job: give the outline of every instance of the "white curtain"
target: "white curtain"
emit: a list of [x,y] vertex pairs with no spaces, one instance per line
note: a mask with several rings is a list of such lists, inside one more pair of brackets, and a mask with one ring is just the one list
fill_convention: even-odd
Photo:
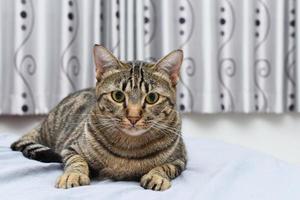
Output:
[[45,114],[70,92],[91,86],[95,84],[92,48],[95,42],[107,47],[122,60],[130,60],[135,59],[153,61],[172,50],[181,47],[185,54],[178,91],[178,109],[183,112],[213,113],[222,112],[263,112],[280,113],[288,111],[300,112],[299,86],[300,72],[298,65],[300,53],[295,50],[300,46],[298,36],[300,3],[293,0],[0,0],[0,114]]

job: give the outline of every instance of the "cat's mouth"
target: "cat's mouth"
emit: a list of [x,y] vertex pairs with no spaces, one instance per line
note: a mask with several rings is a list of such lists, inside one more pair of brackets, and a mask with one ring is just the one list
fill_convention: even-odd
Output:
[[122,132],[128,135],[133,136],[139,136],[143,134],[149,130],[147,129],[138,129],[134,127],[127,129],[120,129]]

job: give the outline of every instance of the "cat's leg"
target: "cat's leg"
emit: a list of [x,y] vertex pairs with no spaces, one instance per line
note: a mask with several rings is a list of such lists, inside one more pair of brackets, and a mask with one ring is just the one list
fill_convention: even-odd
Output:
[[63,150],[62,154],[64,166],[64,172],[58,179],[56,183],[55,187],[59,188],[63,188],[65,189],[79,186],[88,185],[90,184],[89,172],[89,168],[87,163],[84,159],[84,158],[77,154],[76,152],[67,150]]
[[154,168],[142,177],[140,182],[141,186],[145,188],[146,189],[150,189],[158,191],[162,191],[167,189],[171,187],[171,179],[173,179],[180,175],[183,170],[185,169],[185,165],[186,165],[185,161],[179,159],[172,162],[164,164],[160,166]]
[[40,128],[35,128],[23,136],[18,140],[11,145],[11,149],[15,151],[21,151],[25,157],[43,162],[61,162],[61,156],[53,151],[52,149],[40,143],[40,138],[41,134],[40,132]]

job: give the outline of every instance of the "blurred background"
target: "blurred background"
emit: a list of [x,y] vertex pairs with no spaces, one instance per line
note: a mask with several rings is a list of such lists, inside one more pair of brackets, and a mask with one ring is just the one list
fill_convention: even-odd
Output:
[[93,86],[95,82],[92,49],[94,44],[102,44],[122,60],[145,60],[153,62],[174,49],[180,48],[184,50],[185,57],[182,65],[180,81],[177,88],[178,110],[183,113],[183,134],[192,137],[220,139],[227,142],[234,143],[264,152],[291,163],[300,164],[300,121],[299,86],[300,74],[297,63],[300,57],[300,52],[296,50],[300,43],[297,37],[299,17],[297,12],[300,8],[299,3],[294,0],[117,0],[0,0],[0,132],[9,132],[13,134],[23,134],[37,124],[63,97],[77,90]]

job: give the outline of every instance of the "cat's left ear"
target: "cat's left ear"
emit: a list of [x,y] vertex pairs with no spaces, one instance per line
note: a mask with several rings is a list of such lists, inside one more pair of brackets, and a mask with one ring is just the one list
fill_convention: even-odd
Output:
[[171,52],[169,54],[162,58],[155,64],[155,68],[158,70],[162,70],[166,72],[169,76],[170,79],[172,83],[172,86],[176,86],[178,79],[179,79],[180,69],[183,59],[183,51],[179,49]]
[[96,77],[98,81],[100,81],[102,77],[103,74],[107,71],[112,69],[116,69],[121,67],[121,64],[117,58],[108,50],[102,46],[100,45],[94,45],[94,59],[96,67]]

